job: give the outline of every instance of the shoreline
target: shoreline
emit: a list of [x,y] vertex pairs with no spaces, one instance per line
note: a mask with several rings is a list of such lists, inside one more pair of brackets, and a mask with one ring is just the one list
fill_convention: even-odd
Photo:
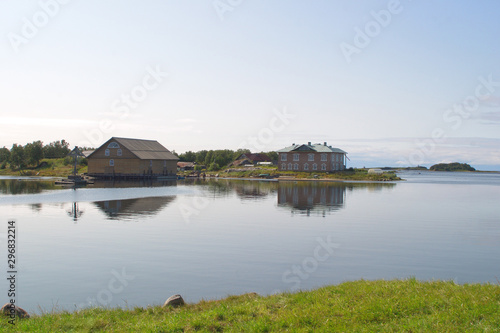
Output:
[[91,331],[98,332],[126,330],[131,331],[236,331],[381,331],[400,331],[403,327],[409,331],[496,331],[500,325],[500,285],[489,283],[457,284],[452,281],[420,281],[412,277],[407,279],[380,280],[355,280],[304,291],[286,292],[263,296],[251,292],[241,295],[184,304],[174,307],[169,305],[125,308],[87,308],[73,312],[52,310],[23,319],[17,318],[13,327],[6,315],[0,321],[0,328],[21,331]]

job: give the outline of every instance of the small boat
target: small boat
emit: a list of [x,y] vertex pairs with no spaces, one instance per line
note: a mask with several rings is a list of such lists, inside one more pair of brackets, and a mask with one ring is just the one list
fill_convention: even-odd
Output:
[[91,180],[83,178],[79,176],[69,176],[68,179],[64,179],[57,181],[55,181],[55,185],[68,186],[86,186],[87,184],[91,184],[95,183]]

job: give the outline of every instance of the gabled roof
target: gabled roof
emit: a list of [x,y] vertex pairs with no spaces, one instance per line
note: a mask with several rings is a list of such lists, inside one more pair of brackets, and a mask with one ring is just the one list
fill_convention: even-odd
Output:
[[194,167],[195,163],[193,162],[177,162],[177,166],[182,168],[187,166],[188,167]]
[[93,155],[95,152],[108,145],[110,141],[114,140],[116,142],[121,146],[131,151],[134,155],[140,159],[147,160],[178,160],[179,158],[173,154],[167,149],[155,140],[134,139],[130,138],[123,138],[113,137],[107,141],[100,147],[93,152],[89,157]]
[[338,148],[336,148],[329,146],[325,144],[321,144],[317,143],[318,144],[305,144],[293,145],[276,151],[276,152],[281,153],[283,153],[295,151],[307,151],[325,153],[339,153],[346,154],[348,153]]
[[245,158],[253,162],[270,162],[272,161],[270,157],[267,155],[263,153],[244,153],[237,157],[236,160],[244,159]]

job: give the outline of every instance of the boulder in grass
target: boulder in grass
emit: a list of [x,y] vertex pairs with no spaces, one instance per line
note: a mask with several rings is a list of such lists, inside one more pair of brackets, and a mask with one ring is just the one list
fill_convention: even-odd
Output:
[[28,313],[23,309],[17,306],[13,306],[11,303],[7,303],[0,308],[0,313],[6,316],[10,316],[15,313],[15,317],[18,318],[28,318],[30,317]]
[[166,300],[163,306],[164,307],[168,306],[177,307],[184,305],[185,303],[182,297],[182,296],[177,294],[170,297]]

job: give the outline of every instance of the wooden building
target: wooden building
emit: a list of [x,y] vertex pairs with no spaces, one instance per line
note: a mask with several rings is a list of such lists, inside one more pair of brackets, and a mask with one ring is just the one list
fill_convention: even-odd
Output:
[[177,166],[178,157],[173,154],[167,149],[155,140],[148,140],[112,137],[88,156],[88,175],[93,177],[104,178],[176,178]]
[[267,155],[263,153],[246,153],[239,155],[232,164],[232,166],[254,165],[257,165],[258,163],[267,162],[272,162],[271,158]]

